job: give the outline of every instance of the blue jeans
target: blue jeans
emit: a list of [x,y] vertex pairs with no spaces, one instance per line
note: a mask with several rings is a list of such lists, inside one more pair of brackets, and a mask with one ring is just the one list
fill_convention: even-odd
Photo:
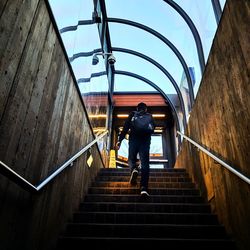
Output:
[[134,139],[129,141],[129,150],[128,161],[131,171],[131,172],[135,169],[139,170],[136,164],[137,158],[137,154],[139,153],[140,160],[141,164],[141,181],[140,185],[141,189],[146,190],[148,189],[149,173],[149,154],[151,139],[151,137],[144,137],[146,138]]

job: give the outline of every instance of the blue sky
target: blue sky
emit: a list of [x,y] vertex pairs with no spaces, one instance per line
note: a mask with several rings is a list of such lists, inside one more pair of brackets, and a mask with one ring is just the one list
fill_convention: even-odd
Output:
[[[155,30],[166,38],[178,49],[185,61],[188,67],[193,67],[195,73],[196,83],[194,92],[197,93],[201,77],[201,73],[195,41],[192,33],[185,21],[174,9],[162,0],[105,0],[108,17],[120,18],[140,23]],[[160,64],[171,74],[178,86],[180,86],[184,70],[179,60],[175,54],[163,41],[151,34],[141,29],[128,25],[116,23],[109,23],[109,28],[112,46],[134,50],[146,55]],[[217,26],[211,3],[211,0],[174,0],[190,17],[198,30],[201,39],[205,57],[205,60],[207,60],[216,30]],[[156,84],[167,94],[176,94],[176,91],[172,84],[165,74],[154,65],[143,59],[137,56],[121,52],[112,52],[116,58],[115,69],[134,73],[146,78]],[[50,4],[59,29],[77,24],[79,20],[88,20],[92,19],[93,5],[93,0],[49,0]],[[70,57],[79,52],[89,52],[101,47],[97,28],[96,24],[79,26],[76,31],[65,32],[61,35],[68,55]],[[94,73],[105,71],[104,64],[100,56],[100,63],[96,65],[92,66],[92,56],[88,57],[80,57],[72,62],[72,67],[77,79],[84,78],[88,78]],[[127,76],[115,74],[115,91],[155,91],[155,89],[140,80]],[[108,84],[105,74],[104,76],[92,78],[90,82],[79,83],[80,92],[84,93],[108,90]],[[151,153],[155,153],[161,150],[161,137],[155,137],[152,141]],[[120,151],[120,155],[127,156],[127,150],[126,141],[124,141]],[[226,0],[221,0],[222,8]]]
[[[163,1],[159,0],[106,0],[107,16],[111,17],[127,19],[141,23],[155,30],[165,36],[180,52],[189,67],[194,67],[197,81],[195,92],[197,91],[201,77],[200,68],[195,44],[193,36],[188,26],[179,14],[171,7]],[[151,34],[145,31],[125,24],[109,23],[109,27],[112,46],[126,48],[140,52],[150,57],[162,65],[173,77],[179,86],[183,73],[183,67],[173,51],[160,40]],[[207,59],[216,29],[216,24],[211,3],[211,0],[175,0],[192,19],[200,35],[202,41],[205,57]],[[141,58],[130,54],[119,52],[113,52],[117,60],[115,66],[116,70],[123,70],[138,74],[148,79],[156,84],[167,94],[174,94],[176,92],[168,78],[155,66]],[[49,0],[52,9],[59,29],[68,26],[77,24],[79,20],[89,20],[92,18],[93,4],[93,0]],[[100,47],[97,25],[92,25],[78,26],[77,31],[72,31],[61,34],[69,57],[75,53],[92,51],[92,50]],[[82,78],[88,78],[93,73],[105,70],[103,62],[93,66],[91,63],[92,57],[79,58],[71,63],[77,79]],[[115,91],[151,91],[155,90],[142,81],[126,76],[116,74]],[[99,86],[104,78],[99,79],[92,79],[92,83]],[[80,86],[83,92],[90,90],[85,86]],[[226,1],[221,1],[223,7]],[[104,89],[106,84],[101,84]]]

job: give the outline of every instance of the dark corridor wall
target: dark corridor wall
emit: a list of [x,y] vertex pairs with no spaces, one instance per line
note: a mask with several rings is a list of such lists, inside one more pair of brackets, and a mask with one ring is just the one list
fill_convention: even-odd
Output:
[[[0,160],[33,184],[36,185],[50,174],[59,166],[88,143],[94,139],[81,98],[78,92],[68,64],[51,20],[44,0],[0,0]],[[0,174],[0,246],[1,250],[23,249],[28,250],[44,249],[48,250],[54,243],[64,224],[68,220],[81,201],[90,183],[94,178],[99,168],[103,166],[98,149],[95,145],[92,149],[94,162],[91,168],[87,168],[85,155],[75,162],[74,166],[69,168],[38,194],[30,194]]]
[[[250,103],[250,32],[249,28],[250,20],[250,0],[228,0],[225,6],[224,12],[215,38],[195,104],[190,116],[186,133],[192,139],[200,144],[205,146],[230,165],[249,178],[250,176]],[[223,167],[216,163],[211,159],[185,141],[180,153],[177,158],[176,167],[186,167],[195,181],[201,188],[204,195],[210,202],[214,210],[218,215],[220,220],[226,227],[228,231],[237,241],[240,249],[245,250],[249,249],[250,243],[250,185],[243,181]]]

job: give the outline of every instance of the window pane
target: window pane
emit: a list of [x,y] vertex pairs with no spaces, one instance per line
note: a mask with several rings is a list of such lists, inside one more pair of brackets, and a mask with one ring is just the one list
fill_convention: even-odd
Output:
[[77,25],[79,20],[91,20],[92,18],[92,13],[94,9],[93,2],[93,0],[74,0],[73,2],[68,0],[49,0],[49,3],[52,9],[59,30],[67,26]]

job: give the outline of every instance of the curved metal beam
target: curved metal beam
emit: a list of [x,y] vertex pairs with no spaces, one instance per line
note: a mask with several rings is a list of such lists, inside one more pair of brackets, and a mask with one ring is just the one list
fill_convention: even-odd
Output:
[[143,81],[151,86],[159,92],[163,97],[170,105],[172,109],[177,123],[177,127],[179,127],[180,129],[179,120],[177,114],[177,112],[174,106],[168,97],[160,87],[159,87],[154,83],[146,78],[134,73],[125,71],[117,70],[115,70],[115,74],[127,75],[128,76],[136,78],[142,81]]
[[[186,112],[184,103],[181,92],[177,84],[174,79],[168,71],[160,64],[151,58],[139,52],[133,50],[127,49],[122,48],[112,47],[112,51],[116,51],[123,52],[135,55],[140,57],[148,61],[153,64],[161,70],[167,77],[173,85],[177,93],[180,103],[181,109],[183,113],[183,120],[184,128],[186,128],[187,123],[186,116]],[[84,57],[93,55],[93,54],[98,52],[102,50],[100,49],[95,49],[94,51],[90,52],[82,52],[74,54],[71,58],[69,58],[71,62],[80,57]],[[85,78],[88,79],[90,78]]]
[[133,26],[144,30],[152,34],[164,42],[174,53],[177,57],[181,63],[183,67],[187,79],[189,92],[191,108],[193,106],[194,100],[194,94],[191,77],[190,74],[188,67],[184,59],[179,51],[168,39],[158,32],[142,24],[132,21],[124,19],[114,18],[107,18],[108,23],[109,22],[120,23]]
[[222,9],[220,3],[220,1],[218,0],[211,0],[213,9],[214,11],[215,16],[217,24],[218,25],[220,21],[222,13]]
[[88,52],[82,52],[73,54],[73,56],[71,57],[69,57],[69,61],[71,62],[80,57],[85,57],[92,56],[96,53],[102,52],[102,50],[100,49],[95,49],[95,50]]
[[77,25],[67,26],[59,30],[59,31],[61,34],[69,31],[73,31],[77,30],[78,26],[83,25],[87,25],[96,23],[95,20],[80,20]]
[[185,108],[184,103],[181,92],[179,88],[179,87],[170,73],[160,64],[151,58],[147,56],[146,55],[136,51],[128,49],[115,47],[112,47],[112,51],[116,51],[123,52],[135,55],[140,57],[148,61],[154,65],[164,73],[165,75],[170,81],[174,87],[176,91],[179,98],[181,109],[183,113],[183,118],[184,128],[186,128],[187,123],[186,116],[186,112]]
[[[125,75],[136,78],[143,81],[151,86],[159,92],[162,96],[170,105],[173,111],[177,126],[180,130],[180,126],[178,117],[177,112],[174,106],[171,101],[161,88],[159,88],[156,84],[149,80],[141,76],[134,73],[129,72],[125,71],[115,70],[114,74],[120,74]],[[80,78],[76,81],[79,83],[90,82],[91,78],[100,76],[107,75],[106,71],[101,71],[103,72],[93,73],[92,73],[90,78]],[[183,124],[185,128],[185,124],[183,122]]]
[[202,74],[203,74],[205,67],[205,60],[203,48],[202,44],[201,39],[195,25],[194,24],[192,20],[189,16],[177,3],[172,0],[164,0],[164,2],[165,2],[177,11],[182,17],[185,21],[189,27],[193,35],[196,45],[199,61]]
[[107,72],[105,71],[101,71],[103,72],[94,73],[93,72],[89,78],[79,78],[77,81],[78,85],[79,83],[90,82],[91,80],[91,78],[95,77],[104,76],[102,75],[107,75]]

